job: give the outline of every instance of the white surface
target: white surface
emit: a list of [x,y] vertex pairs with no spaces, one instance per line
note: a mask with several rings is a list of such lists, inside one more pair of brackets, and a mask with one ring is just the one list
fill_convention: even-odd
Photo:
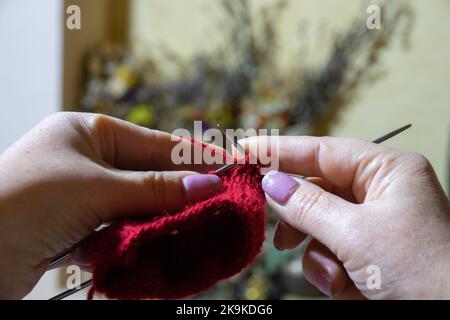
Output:
[[63,20],[62,15],[62,0],[46,0],[42,1],[28,0],[0,0],[0,41],[1,45],[0,56],[0,153],[47,115],[60,109],[61,64]]

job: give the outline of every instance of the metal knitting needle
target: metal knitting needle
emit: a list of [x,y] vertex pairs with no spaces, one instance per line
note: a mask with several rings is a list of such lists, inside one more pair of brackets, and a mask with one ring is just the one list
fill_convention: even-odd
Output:
[[[236,149],[244,155],[245,155],[246,157],[247,153],[242,145],[235,139],[229,135],[223,127],[219,124],[217,126],[222,133],[229,142],[233,144]],[[233,169],[235,168],[240,164],[234,163],[233,164],[229,164],[215,171],[217,173],[222,173]]]
[[412,124],[408,124],[383,136],[379,138],[372,141],[372,142],[376,144],[380,144],[392,138],[406,130],[412,127]]
[[[412,126],[413,125],[409,124],[386,134],[372,141],[372,143],[379,144],[380,144],[394,137],[412,127]],[[238,142],[229,135],[226,132],[219,124],[218,127],[228,140],[233,143],[234,146],[242,153],[246,155],[247,155],[242,145],[238,143]],[[239,165],[237,164],[229,164],[215,171],[218,173],[221,173],[233,169]]]
[[233,169],[237,167],[239,165],[237,164],[229,164],[227,165],[216,170],[215,169],[215,173],[222,173]]
[[[82,290],[92,284],[93,280],[88,280],[80,285],[79,287],[68,290],[50,299],[51,300],[61,300]],[[380,144],[394,137],[408,129],[413,125],[409,124],[402,127],[380,137],[372,141],[372,142],[376,144]],[[69,252],[59,257],[52,261],[49,267],[58,265],[61,262],[65,261],[69,259],[72,254]],[[243,154],[246,154],[245,149],[236,141],[224,132],[226,137],[239,151],[244,150]],[[218,173],[224,172],[232,169],[238,166],[238,164],[229,164],[215,171]],[[223,132],[225,131],[219,126],[217,127]]]
[[229,135],[223,127],[219,124],[217,126],[222,133],[226,138],[226,139],[234,145],[238,151],[240,151],[243,155],[247,155],[247,153],[244,147],[233,137]]
[[71,252],[69,251],[59,256],[53,260],[52,260],[47,269],[48,270],[50,270],[56,268],[57,266],[62,264],[68,261],[71,257]]
[[49,299],[50,300],[61,300],[66,298],[88,287],[93,283],[93,281],[92,279],[84,282],[78,287],[76,287],[72,289],[70,289],[56,296]]

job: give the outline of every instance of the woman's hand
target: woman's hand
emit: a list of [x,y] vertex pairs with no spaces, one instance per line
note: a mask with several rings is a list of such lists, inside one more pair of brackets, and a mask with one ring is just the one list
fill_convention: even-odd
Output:
[[[72,113],[59,113],[50,116],[0,156],[0,298],[14,299],[23,297],[31,290],[46,270],[51,259],[65,250],[73,247],[103,223],[126,216],[159,213],[165,210],[176,210],[191,202],[207,198],[222,190],[219,177],[208,175],[198,175],[189,171],[171,171],[180,169],[173,164],[170,158],[172,147],[180,141],[168,134],[139,127],[123,121],[100,115]],[[181,169],[200,171],[206,168],[192,166]]]
[[[265,176],[263,185],[269,205],[281,218],[273,241],[278,249],[291,249],[297,246],[310,234],[314,239],[307,246],[303,259],[303,268],[306,278],[332,298],[372,298],[376,299],[437,298],[450,298],[450,204],[430,164],[423,156],[398,151],[353,139],[298,137],[280,137],[279,142],[280,170],[287,173],[316,178],[297,179],[280,172],[272,172]],[[256,153],[257,148],[263,148],[263,140],[255,138],[245,141],[248,148]]]

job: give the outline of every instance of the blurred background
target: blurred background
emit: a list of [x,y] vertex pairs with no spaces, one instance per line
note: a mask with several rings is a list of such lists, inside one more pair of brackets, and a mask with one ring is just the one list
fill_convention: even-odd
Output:
[[[203,120],[207,128],[218,123],[230,128],[279,128],[282,134],[347,136],[370,140],[407,123],[413,123],[413,128],[385,144],[393,147],[422,153],[430,159],[448,195],[450,171],[450,44],[448,40],[450,27],[450,0],[373,1],[353,0],[106,0],[41,0],[0,0],[0,93],[0,153],[49,113],[62,110],[106,113],[147,127],[170,131],[180,128],[192,129],[193,120]],[[201,296],[202,298],[273,299],[323,298],[303,277],[300,260],[302,248],[292,252],[277,252],[270,241],[266,241],[264,252],[250,269]],[[67,277],[65,270],[56,270],[46,274],[27,299],[46,299],[64,290]],[[372,3],[381,7],[381,30],[370,30],[366,27],[367,9]],[[66,11],[70,5],[78,5],[81,12],[81,30],[66,28],[66,20],[71,16]],[[271,240],[274,221],[270,217],[267,238]],[[82,292],[71,298],[85,299],[86,293]]]

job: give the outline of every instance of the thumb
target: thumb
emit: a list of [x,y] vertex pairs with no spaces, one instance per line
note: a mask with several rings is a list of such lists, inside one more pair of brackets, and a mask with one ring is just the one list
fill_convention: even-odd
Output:
[[310,235],[329,248],[333,253],[337,254],[338,249],[339,240],[344,238],[347,233],[346,231],[353,215],[351,213],[355,211],[357,206],[323,190],[314,184],[304,179],[293,178],[283,173],[275,171],[271,171],[264,178],[262,184],[269,205],[279,216],[283,220],[293,227],[306,234]]
[[207,174],[198,174],[191,172],[142,172],[116,171],[113,178],[114,182],[110,184],[109,190],[107,214],[101,218],[105,221],[110,221],[114,219],[129,216],[147,214],[157,214],[166,211],[171,212],[181,209],[189,204],[204,200],[217,194],[223,190],[222,182],[218,176]]

